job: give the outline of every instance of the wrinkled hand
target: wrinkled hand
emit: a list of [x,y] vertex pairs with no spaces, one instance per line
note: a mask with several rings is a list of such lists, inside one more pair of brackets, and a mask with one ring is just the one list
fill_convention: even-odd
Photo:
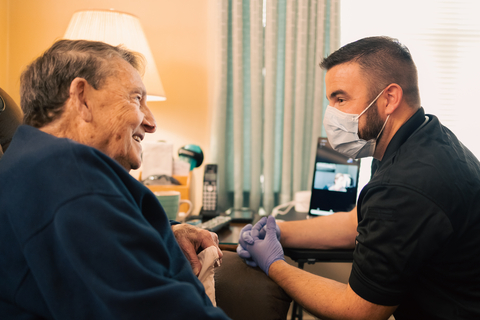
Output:
[[[238,255],[245,260],[246,264],[252,267],[256,267],[257,265],[255,261],[251,257],[250,253],[246,249],[246,245],[248,244],[252,245],[254,242],[253,238],[251,235],[252,225],[248,224],[241,230],[239,238],[239,244],[236,250]],[[260,228],[259,239],[264,240],[266,233],[266,225]],[[279,227],[276,223],[276,235],[278,240],[280,240],[281,232]]]
[[198,276],[201,270],[202,266],[198,258],[197,254],[204,249],[213,245],[217,247],[220,263],[223,256],[223,254],[218,246],[219,241],[217,234],[193,226],[188,224],[177,224],[171,226],[172,230],[177,241],[184,254],[191,265],[194,274]]
[[[274,216],[269,216],[267,220],[266,216],[260,220],[255,226],[251,228],[251,236],[253,240],[253,244],[245,243],[246,247],[245,248],[248,252],[255,263],[268,275],[269,268],[272,263],[278,260],[284,260],[284,256],[283,249],[276,235],[276,224]],[[260,239],[261,230],[266,226],[266,233],[264,239]]]

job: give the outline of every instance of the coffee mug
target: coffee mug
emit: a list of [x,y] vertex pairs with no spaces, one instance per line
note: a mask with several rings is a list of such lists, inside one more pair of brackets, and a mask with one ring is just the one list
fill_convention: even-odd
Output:
[[185,203],[189,205],[187,212],[185,213],[185,217],[189,215],[193,208],[192,204],[189,200],[185,200],[180,198],[180,191],[161,191],[153,192],[159,201],[167,215],[168,219],[173,220],[177,220],[177,218],[181,203]]

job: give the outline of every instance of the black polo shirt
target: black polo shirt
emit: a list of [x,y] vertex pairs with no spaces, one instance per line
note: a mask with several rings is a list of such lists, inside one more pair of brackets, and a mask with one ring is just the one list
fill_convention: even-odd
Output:
[[349,283],[353,290],[361,297],[373,303],[383,305],[400,305],[394,314],[397,320],[406,319],[480,319],[480,163],[475,157],[435,116],[429,115],[427,121],[422,107],[399,129],[388,146],[382,161],[378,163],[371,180],[363,189],[358,199],[358,233],[353,265]]

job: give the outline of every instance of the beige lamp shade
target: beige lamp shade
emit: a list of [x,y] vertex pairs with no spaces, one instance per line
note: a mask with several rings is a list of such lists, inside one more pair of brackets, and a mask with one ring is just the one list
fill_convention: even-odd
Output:
[[87,40],[102,41],[115,46],[122,44],[129,49],[140,53],[145,57],[146,61],[145,73],[143,79],[147,92],[147,101],[161,101],[166,100],[165,94],[157,69],[155,62],[146,38],[139,20],[136,16],[126,13],[110,10],[86,10],[77,12],[72,17],[70,23],[64,36],[65,39],[82,39]]

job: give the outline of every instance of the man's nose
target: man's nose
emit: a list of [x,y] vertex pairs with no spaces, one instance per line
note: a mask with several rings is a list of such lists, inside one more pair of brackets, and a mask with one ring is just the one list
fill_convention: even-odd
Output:
[[149,106],[145,106],[144,113],[145,116],[144,117],[142,124],[144,127],[146,132],[150,133],[154,133],[156,130],[156,122],[154,117],[151,111],[148,107]]

